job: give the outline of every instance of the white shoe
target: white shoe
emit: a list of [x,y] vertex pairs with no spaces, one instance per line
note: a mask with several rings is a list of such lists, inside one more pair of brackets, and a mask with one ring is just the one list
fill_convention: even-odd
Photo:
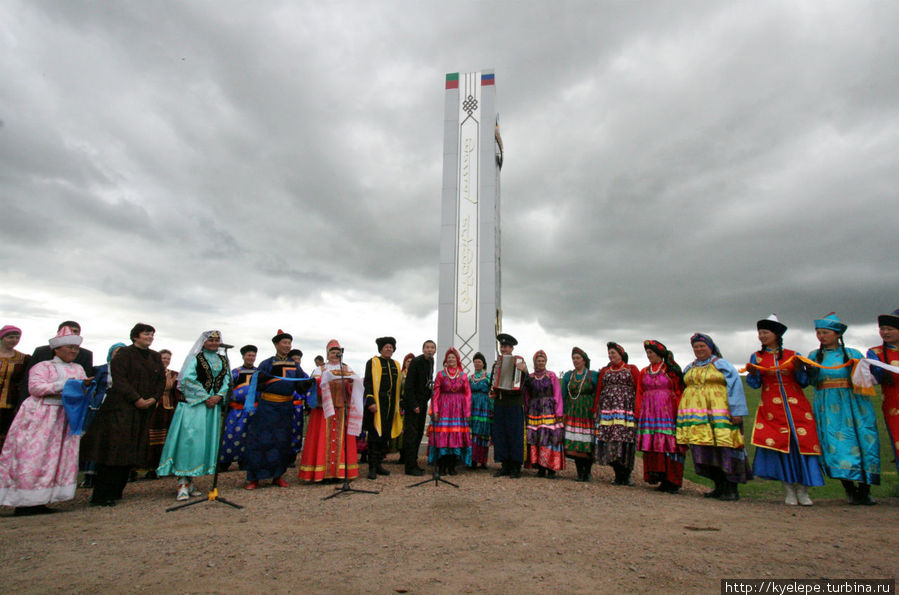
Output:
[[179,487],[178,492],[176,498],[177,501],[188,501],[190,496],[189,492],[188,487],[189,486],[183,485]]
[[803,506],[812,506],[813,503],[809,496],[808,491],[808,487],[804,485],[800,484],[796,484],[795,486],[799,504]]
[[188,485],[188,490],[189,494],[191,497],[195,497],[203,495],[203,492],[197,488],[196,488],[192,483]]
[[782,482],[784,487],[786,496],[785,497],[784,504],[791,506],[796,506],[798,503],[796,490],[792,484],[786,482]]

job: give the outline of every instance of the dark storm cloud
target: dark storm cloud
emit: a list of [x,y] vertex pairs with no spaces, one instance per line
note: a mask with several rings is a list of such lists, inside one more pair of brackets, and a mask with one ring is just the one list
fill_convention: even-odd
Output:
[[11,84],[0,95],[0,175],[4,199],[2,266],[18,280],[3,312],[26,316],[17,296],[58,284],[100,291],[124,311],[163,308],[173,320],[205,312],[224,317],[340,293],[365,316],[372,299],[389,299],[408,317],[423,318],[436,309],[444,72],[494,67],[506,154],[503,179],[503,310],[511,320],[536,321],[554,338],[613,331],[622,342],[701,329],[733,334],[774,310],[801,324],[834,308],[850,322],[867,323],[899,299],[890,241],[897,225],[893,198],[899,179],[897,6],[829,3],[445,3],[8,3],[0,30],[0,68]]

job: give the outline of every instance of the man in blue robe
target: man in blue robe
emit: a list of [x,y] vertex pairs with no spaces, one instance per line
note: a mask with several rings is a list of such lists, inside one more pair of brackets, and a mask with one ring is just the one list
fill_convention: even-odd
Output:
[[234,389],[229,404],[219,460],[219,468],[221,472],[227,471],[233,461],[237,461],[240,470],[245,469],[244,455],[246,447],[247,422],[248,413],[243,409],[249,387],[251,378],[257,369],[254,365],[258,350],[256,346],[250,344],[241,347],[240,352],[244,363],[239,367],[231,370],[233,385]]
[[258,390],[255,413],[248,419],[245,459],[247,475],[246,490],[259,488],[259,481],[271,479],[274,486],[287,487],[287,483],[282,477],[294,457],[292,446],[294,419],[294,393],[298,388],[297,383],[281,378],[302,378],[307,377],[288,356],[292,346],[292,335],[279,329],[278,333],[271,339],[277,354],[259,364],[257,375]]

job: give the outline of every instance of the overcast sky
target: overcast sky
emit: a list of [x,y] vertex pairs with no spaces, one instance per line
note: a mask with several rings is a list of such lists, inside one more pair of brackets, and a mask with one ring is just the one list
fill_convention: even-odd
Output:
[[176,369],[200,331],[219,327],[230,344],[256,343],[267,358],[276,329],[291,331],[310,360],[332,337],[341,340],[357,369],[375,350],[374,337],[396,335],[400,356],[436,334],[445,73],[494,68],[505,153],[502,184],[504,330],[519,337],[521,354],[547,349],[550,369],[569,369],[572,344],[590,352],[594,367],[605,363],[605,341],[622,342],[642,368],[644,337],[663,340],[685,364],[693,358],[687,339],[696,330],[713,334],[728,359],[742,364],[756,347],[755,321],[775,311],[789,327],[786,345],[804,352],[816,347],[811,320],[834,309],[850,326],[846,344],[861,348],[877,343],[876,316],[899,307],[896,249],[899,166],[899,2],[307,2],[97,2],[0,0],[0,234],[0,323],[23,327],[22,351],[46,342],[62,319],[81,321],[86,346],[101,355],[139,320],[157,326],[156,348],[173,348]]

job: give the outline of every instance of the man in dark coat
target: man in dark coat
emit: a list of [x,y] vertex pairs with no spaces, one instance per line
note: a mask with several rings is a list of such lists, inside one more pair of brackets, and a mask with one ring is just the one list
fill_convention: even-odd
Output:
[[[37,347],[34,351],[24,370],[24,375],[25,381],[19,384],[18,401],[20,405],[28,396],[28,384],[27,380],[30,369],[36,364],[43,361],[51,361],[55,355],[49,346],[45,344]],[[81,365],[84,370],[86,377],[93,378],[94,374],[93,359],[93,355],[91,351],[82,347],[75,358],[74,363]],[[74,321],[64,321],[58,325],[58,331],[65,327],[69,327],[75,335],[81,335],[81,329],[80,324]]]
[[400,365],[391,357],[395,350],[396,342],[393,337],[383,337],[376,339],[379,355],[372,358],[366,363],[364,380],[365,406],[363,428],[367,433],[369,466],[368,479],[376,479],[377,475],[390,475],[382,463],[390,439],[398,437],[402,430],[402,420],[399,413],[401,388],[400,383]]
[[82,455],[96,463],[96,476],[91,504],[97,506],[114,506],[116,500],[121,499],[131,469],[146,462],[149,448],[149,424],[154,409],[165,388],[166,380],[164,367],[159,354],[149,348],[154,338],[155,328],[139,322],[131,331],[132,346],[119,349],[110,364],[111,386],[103,403],[82,442]]
[[[501,468],[493,475],[497,477],[506,476],[513,478],[520,478],[525,449],[524,442],[524,396],[520,386],[510,391],[493,387],[490,393],[494,401],[494,425],[493,429],[494,459],[501,464]],[[501,356],[511,356],[517,340],[509,334],[502,333],[497,336]],[[519,377],[524,378],[529,373],[522,357],[514,356],[515,365]],[[491,377],[495,382],[499,375],[502,359],[498,358],[494,364]]]
[[403,434],[403,442],[405,469],[406,475],[419,476],[423,475],[424,471],[417,463],[418,453],[423,436],[429,401],[431,397],[433,386],[434,355],[437,346],[433,340],[426,340],[422,347],[422,354],[413,359],[407,370],[402,401],[402,407],[405,412]]

